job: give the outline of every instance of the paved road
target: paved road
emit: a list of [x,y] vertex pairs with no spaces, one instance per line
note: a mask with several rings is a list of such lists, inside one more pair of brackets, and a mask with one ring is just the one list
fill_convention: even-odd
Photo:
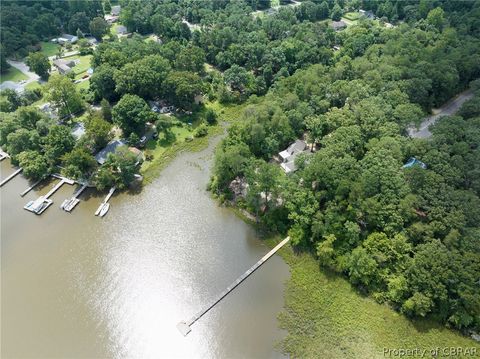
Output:
[[412,127],[408,129],[408,133],[410,137],[415,138],[427,138],[432,135],[428,128],[435,123],[438,119],[445,116],[449,116],[457,112],[464,102],[472,98],[474,94],[472,90],[469,89],[459,94],[439,108],[433,111],[435,114],[428,117],[422,122],[418,129]]
[[23,62],[19,61],[7,60],[8,63],[13,67],[17,69],[27,76],[29,78],[24,82],[20,82],[6,81],[0,84],[0,90],[7,89],[12,89],[21,92],[23,91],[25,86],[30,83],[39,80],[40,77],[36,74],[30,71],[29,67]]

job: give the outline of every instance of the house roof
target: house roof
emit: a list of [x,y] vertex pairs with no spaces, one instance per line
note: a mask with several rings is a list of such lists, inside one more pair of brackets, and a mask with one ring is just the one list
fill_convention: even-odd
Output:
[[126,27],[122,25],[118,25],[115,30],[117,34],[126,34],[128,31]]
[[74,42],[78,40],[78,37],[73,35],[67,34],[63,34],[59,37],[65,39],[68,41],[73,42]]
[[332,21],[331,23],[331,27],[335,30],[339,30],[344,28],[348,25],[343,21]]
[[115,5],[117,6],[112,6],[111,9],[111,15],[117,16],[119,15],[121,10],[121,6],[119,5]]
[[82,137],[85,133],[85,127],[83,123],[84,122],[78,122],[73,128],[71,132],[72,134],[77,140]]
[[286,163],[281,163],[281,166],[283,170],[287,173],[295,172],[296,168],[294,161],[293,160]]
[[95,158],[99,164],[104,164],[107,158],[109,153],[114,153],[117,148],[121,146],[126,145],[126,142],[123,140],[114,140],[110,142],[109,142],[106,147],[99,151],[95,156]]
[[293,154],[298,153],[304,151],[307,146],[305,141],[296,139],[297,140],[288,147],[287,151],[291,154]]

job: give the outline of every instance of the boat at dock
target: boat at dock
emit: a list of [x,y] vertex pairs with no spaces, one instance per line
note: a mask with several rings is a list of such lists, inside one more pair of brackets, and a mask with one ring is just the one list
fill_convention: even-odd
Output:
[[108,211],[110,207],[110,204],[108,203],[104,203],[104,204],[102,208],[99,213],[100,218],[101,217],[105,216]]
[[24,210],[25,209],[39,215],[45,211],[53,202],[53,201],[43,196],[42,196],[37,199],[38,200],[30,201],[24,206]]

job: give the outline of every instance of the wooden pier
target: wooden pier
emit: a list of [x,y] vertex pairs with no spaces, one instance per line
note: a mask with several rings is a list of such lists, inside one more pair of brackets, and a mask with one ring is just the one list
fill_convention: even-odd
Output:
[[43,197],[46,199],[47,199],[52,195],[65,183],[72,185],[75,183],[73,180],[67,178],[63,178],[63,176],[60,181]]
[[1,161],[6,158],[9,158],[10,156],[0,148],[0,161]]
[[24,169],[22,168],[20,168],[6,178],[0,182],[0,187],[1,187],[17,175]]
[[22,197],[23,197],[35,187],[45,178],[43,178],[37,181],[26,189],[19,195]]
[[238,278],[228,287],[222,292],[209,304],[203,309],[186,321],[182,321],[177,324],[178,329],[185,337],[191,330],[191,325],[197,321],[218,303],[233,290],[250,275],[264,263],[272,256],[290,240],[290,237],[287,237],[283,240],[270,251],[242,275]]
[[97,216],[103,217],[106,213],[108,210],[110,205],[108,203],[109,200],[115,191],[116,189],[116,187],[112,187],[107,195],[104,200],[97,209],[94,214]]

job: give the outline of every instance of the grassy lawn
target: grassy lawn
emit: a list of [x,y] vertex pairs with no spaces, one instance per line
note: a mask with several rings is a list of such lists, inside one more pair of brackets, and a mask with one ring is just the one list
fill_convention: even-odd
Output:
[[6,73],[0,75],[1,80],[0,82],[8,81],[19,82],[19,81],[28,79],[28,77],[20,71],[12,66],[6,71]]
[[77,84],[75,84],[77,91],[80,91],[82,89],[88,89],[89,87],[89,81],[88,79],[86,80],[81,82]]
[[84,75],[85,75],[87,70],[91,67],[90,61],[92,57],[92,55],[86,55],[82,56],[77,55],[73,56],[64,58],[66,60],[79,60],[78,64],[72,68],[74,73],[75,73],[75,79],[79,79]]
[[342,16],[348,20],[353,21],[354,21],[358,20],[361,16],[361,14],[357,12],[349,12],[345,14]]
[[45,56],[49,57],[57,54],[58,50],[60,47],[60,45],[50,42],[41,42],[41,51],[39,51],[45,55]]
[[348,26],[356,25],[358,22],[358,20],[353,21],[351,20],[346,19],[348,18],[342,17],[341,20],[345,22],[347,25]]
[[34,81],[29,83],[25,86],[25,89],[33,90],[34,89],[41,88],[42,86],[38,81]]
[[[291,277],[287,284],[285,294],[285,306],[279,317],[281,327],[289,332],[279,345],[281,349],[293,357],[304,358],[385,358],[382,348],[418,348],[427,350],[425,357],[431,357],[430,352],[433,348],[458,347],[468,348],[477,347],[477,355],[480,354],[480,344],[429,320],[421,320],[411,321],[385,305],[381,305],[369,298],[361,295],[341,276],[328,273],[320,269],[317,261],[308,253],[295,254],[290,246],[286,246],[279,252],[290,267]],[[267,240],[272,247],[280,238]]]

